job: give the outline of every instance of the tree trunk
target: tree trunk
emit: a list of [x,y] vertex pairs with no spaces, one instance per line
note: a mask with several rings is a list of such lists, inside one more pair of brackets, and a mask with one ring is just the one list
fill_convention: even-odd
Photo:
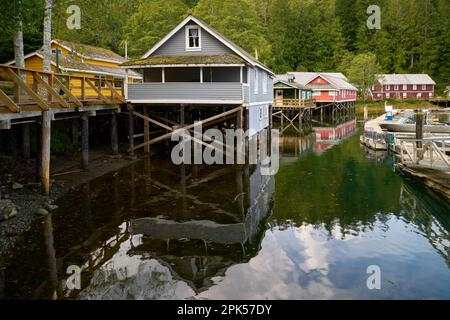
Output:
[[51,72],[51,43],[52,31],[51,33],[52,27],[52,12],[53,0],[45,0],[45,14],[44,21],[43,44],[43,70],[47,72]]
[[17,17],[16,25],[16,29],[14,35],[14,45],[15,65],[20,68],[25,68],[24,52],[23,35],[23,24],[21,14],[18,14]]

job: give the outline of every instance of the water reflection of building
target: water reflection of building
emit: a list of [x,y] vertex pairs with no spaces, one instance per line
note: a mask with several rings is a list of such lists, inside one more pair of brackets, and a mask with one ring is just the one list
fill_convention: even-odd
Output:
[[[184,168],[181,188],[166,181],[157,181],[152,175],[151,184],[158,187],[160,191],[150,199],[153,208],[166,208],[179,200],[183,203],[184,209],[171,215],[169,210],[158,209],[161,213],[132,219],[120,226],[121,232],[103,244],[110,244],[92,251],[84,263],[85,274],[89,276],[89,284],[81,291],[80,299],[123,299],[127,298],[166,299],[175,297],[180,298],[191,296],[212,286],[215,277],[224,275],[225,271],[233,265],[245,262],[257,254],[265,229],[264,225],[273,208],[273,196],[275,188],[274,177],[262,176],[259,167],[246,167],[231,169],[227,168],[203,175],[196,171],[197,178],[192,180],[192,167]],[[233,191],[227,195],[223,194],[221,179],[234,183]],[[137,203],[133,210],[148,214],[147,208],[142,208]],[[213,203],[210,198],[215,193],[224,199]],[[104,254],[113,247],[117,250],[111,255]],[[197,191],[206,186],[210,194]],[[66,292],[66,296],[73,296],[75,292]]]
[[279,137],[280,157],[283,163],[287,163],[295,161],[309,151],[312,150],[316,142],[316,134],[312,133],[306,136],[296,135],[288,135],[284,134],[283,136]]
[[315,127],[314,129],[316,136],[317,141],[315,145],[315,151],[319,153],[324,152],[343,140],[355,134],[357,127],[357,123],[356,118],[345,123],[333,126],[325,126]]

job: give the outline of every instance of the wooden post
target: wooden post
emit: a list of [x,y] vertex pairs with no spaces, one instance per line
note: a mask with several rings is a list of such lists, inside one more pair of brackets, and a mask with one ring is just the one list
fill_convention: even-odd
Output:
[[41,155],[40,157],[41,151],[41,123],[38,121],[36,121],[36,130],[35,134],[36,140],[35,159],[35,171],[36,183],[40,181],[41,174],[40,176],[41,168]]
[[86,114],[81,117],[82,121],[82,135],[81,133],[82,141],[82,146],[81,150],[82,156],[82,169],[86,170],[88,169],[89,161],[89,118]]
[[185,109],[186,109],[185,105],[181,105],[180,108],[180,124],[183,128],[185,125],[185,113],[186,115]]
[[[150,123],[148,120],[144,120],[144,142],[148,142],[150,139],[150,134],[149,136],[150,128]],[[144,116],[149,117],[149,113],[148,106],[143,106]],[[149,154],[150,152],[150,146],[149,144],[144,147],[144,152],[145,154]]]
[[30,149],[30,125],[27,123],[22,125],[22,145],[23,155],[25,159],[29,159],[30,157],[31,150]]
[[236,118],[236,128],[238,129],[242,129],[244,128],[243,113],[243,109],[241,109],[238,113],[237,111]]
[[129,153],[130,157],[134,157],[135,156],[134,147],[134,108],[132,105],[128,105],[129,121],[128,127],[129,131],[128,133],[129,137],[129,145],[130,149]]
[[42,111],[41,142],[41,151],[40,153],[41,159],[40,163],[41,167],[40,171],[41,177],[42,190],[45,195],[49,195],[50,191],[50,165],[51,143],[51,119],[52,115],[50,111]]
[[[418,140],[422,140],[423,138],[424,120],[424,113],[422,112],[417,112],[416,115],[416,139]],[[417,141],[417,148],[421,149],[423,145],[422,142],[423,141]]]
[[86,100],[86,89],[85,91],[86,84],[85,77],[83,77],[80,79],[81,91],[81,100],[84,101]]
[[111,126],[110,131],[111,141],[112,155],[118,155],[119,153],[118,141],[117,124],[117,114],[114,112],[112,112],[111,115]]

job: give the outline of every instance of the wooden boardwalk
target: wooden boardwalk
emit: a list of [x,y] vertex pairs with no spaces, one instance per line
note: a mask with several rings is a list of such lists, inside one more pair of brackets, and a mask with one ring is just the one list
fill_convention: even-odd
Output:
[[[39,137],[38,142],[37,154],[43,194],[49,195],[50,189],[50,169],[51,135],[52,121],[70,119],[81,119],[81,127],[82,163],[83,169],[87,169],[89,156],[89,117],[96,116],[99,109],[111,113],[111,142],[114,155],[118,153],[118,145],[116,112],[120,110],[120,106],[126,104],[125,93],[125,80],[109,80],[105,78],[80,76],[45,72],[0,65],[0,129],[11,129],[11,125],[18,124],[23,126],[23,141],[24,154],[30,154],[30,132],[29,123],[36,123]],[[63,114],[63,116],[57,118],[57,114]]]
[[125,95],[125,85],[124,80],[109,80],[105,79],[53,73],[24,69],[8,66],[0,65],[0,121],[6,121],[14,119],[35,116],[37,112],[49,111],[56,112],[69,112],[79,109],[86,110],[93,106],[126,104]]

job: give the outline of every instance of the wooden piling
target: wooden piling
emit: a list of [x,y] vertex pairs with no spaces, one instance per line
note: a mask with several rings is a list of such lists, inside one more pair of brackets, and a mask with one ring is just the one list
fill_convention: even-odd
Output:
[[111,143],[112,155],[118,155],[119,153],[118,139],[117,124],[117,116],[116,112],[112,112],[111,114],[110,121],[110,137]]
[[[145,141],[147,143],[150,139],[150,133],[149,135],[150,129],[150,123],[148,120],[144,120],[144,143]],[[149,113],[148,106],[143,106],[144,116],[148,118],[149,117]],[[149,144],[144,147],[144,152],[145,154],[149,154],[150,152],[150,146]]]
[[41,155],[40,157],[41,151],[41,124],[38,120],[36,123],[36,127],[35,134],[36,140],[35,159],[35,172],[36,182],[40,182],[41,177],[40,173],[41,169]]
[[180,108],[180,126],[183,127],[185,126],[186,120],[186,107],[185,105],[181,105]]
[[422,147],[423,132],[424,126],[424,113],[422,112],[417,112],[416,115],[416,139],[421,141],[417,141],[417,148],[421,149]]
[[50,164],[51,142],[51,119],[52,115],[50,111],[42,111],[41,140],[41,146],[40,159],[41,157],[40,164],[41,164],[40,169],[41,181],[42,187],[42,191],[45,195],[49,195],[50,191]]
[[30,124],[26,123],[27,124],[23,124],[22,129],[22,146],[23,156],[25,159],[29,159],[30,157],[31,152],[30,145]]
[[130,149],[129,153],[130,157],[134,157],[135,156],[134,147],[134,108],[132,105],[128,105],[128,111],[129,117],[128,126],[129,144],[129,149]]
[[82,169],[86,170],[88,169],[89,161],[89,118],[86,114],[81,117],[82,121],[82,135],[81,133],[82,141],[82,145],[81,149],[82,157]]

